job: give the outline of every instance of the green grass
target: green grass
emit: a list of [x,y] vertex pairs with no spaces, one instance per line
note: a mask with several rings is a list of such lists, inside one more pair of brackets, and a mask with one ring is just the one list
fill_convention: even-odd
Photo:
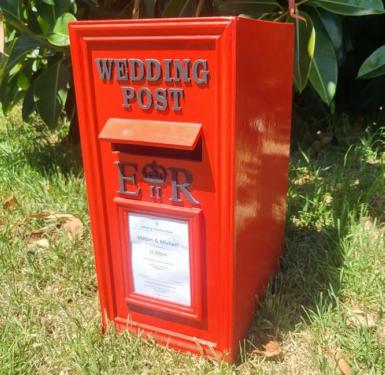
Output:
[[[341,140],[349,138],[348,144],[328,144],[316,158],[301,150],[293,151],[290,170],[289,205],[285,249],[280,272],[270,284],[266,297],[261,303],[239,361],[233,366],[175,352],[127,333],[117,334],[111,326],[103,335],[100,330],[100,319],[85,191],[78,148],[59,141],[62,135],[49,133],[36,119],[33,126],[22,123],[15,112],[6,119],[0,119],[0,374],[231,374],[297,374],[340,373],[335,354],[342,356],[355,373],[385,374],[385,131],[353,133],[347,120],[338,129]],[[84,232],[81,239],[71,241],[61,227],[30,215],[44,212],[71,213],[84,222]],[[283,348],[283,359],[268,361],[252,350],[269,340],[277,340]],[[42,228],[38,235],[49,240],[49,248],[28,246],[32,235]],[[4,204],[10,196],[15,204]]]

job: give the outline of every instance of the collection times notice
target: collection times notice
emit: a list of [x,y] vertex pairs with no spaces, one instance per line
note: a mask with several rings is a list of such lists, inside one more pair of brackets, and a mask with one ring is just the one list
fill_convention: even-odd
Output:
[[129,213],[128,220],[131,254],[131,263],[134,287],[133,285],[134,292],[146,296],[160,299],[166,301],[191,307],[190,273],[189,242],[188,223],[183,221],[148,215]]

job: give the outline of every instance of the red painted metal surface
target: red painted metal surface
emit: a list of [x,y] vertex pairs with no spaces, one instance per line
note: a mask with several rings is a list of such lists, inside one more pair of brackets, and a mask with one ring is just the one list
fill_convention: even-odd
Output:
[[99,139],[107,140],[111,142],[152,147],[159,147],[177,149],[193,150],[196,146],[201,134],[201,124],[193,123],[143,120],[131,120],[110,118],[99,135]]
[[[222,18],[131,20],[75,22],[70,24],[71,48],[85,173],[94,245],[99,294],[104,327],[107,319],[113,321],[118,329],[141,331],[174,348],[210,356],[217,355],[229,361],[234,361],[239,352],[239,343],[246,335],[254,313],[256,297],[261,297],[270,277],[277,268],[282,245],[285,219],[292,91],[293,25],[267,22],[235,17]],[[188,222],[191,302],[188,306],[135,293],[132,280],[131,253],[127,216],[131,212]],[[109,64],[108,59],[114,59],[115,68],[123,59],[154,59],[162,63],[163,78],[153,81],[146,79],[130,80],[123,71],[113,70],[112,78],[101,77],[97,61]],[[186,79],[165,81],[168,58],[173,61],[187,59],[199,79],[191,79],[192,69]],[[157,196],[148,184],[146,168],[155,163],[164,168],[162,194]],[[189,182],[188,192],[181,190],[176,194],[173,183],[178,179]],[[157,126],[168,133],[167,122],[171,128],[180,126],[180,130],[169,132],[169,139],[163,134],[151,134]],[[204,67],[209,72],[207,81],[203,80]],[[135,124],[145,124],[142,132]],[[159,93],[168,99],[167,107]],[[127,178],[120,181],[122,172]]]

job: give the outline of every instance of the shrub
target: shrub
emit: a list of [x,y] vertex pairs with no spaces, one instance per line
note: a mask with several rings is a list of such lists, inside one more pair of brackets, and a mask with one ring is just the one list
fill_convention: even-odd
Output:
[[[351,53],[357,48],[357,40],[351,37],[352,31],[345,19],[353,17],[384,14],[383,0],[303,0],[295,4],[293,0],[285,3],[274,0],[214,0],[210,2],[202,0],[58,0],[0,0],[1,17],[5,20],[5,46],[4,55],[0,63],[0,100],[2,111],[6,113],[18,102],[22,100],[23,119],[27,121],[32,112],[36,111],[50,128],[56,126],[59,118],[65,116],[71,121],[76,120],[73,86],[69,53],[67,27],[68,21],[79,19],[200,16],[205,15],[243,15],[265,20],[291,22],[295,24],[295,59],[294,80],[296,89],[300,94],[309,84],[324,102],[333,109],[341,67],[345,67]],[[375,51],[363,64],[358,73],[358,78],[373,78],[385,73],[385,46]],[[385,18],[381,15],[382,23]]]

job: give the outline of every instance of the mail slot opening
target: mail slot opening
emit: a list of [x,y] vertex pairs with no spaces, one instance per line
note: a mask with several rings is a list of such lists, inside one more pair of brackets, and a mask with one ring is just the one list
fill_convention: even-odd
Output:
[[150,156],[155,158],[160,157],[174,159],[189,160],[198,161],[202,161],[202,139],[200,139],[197,144],[193,150],[178,150],[169,148],[153,147],[141,146],[125,144],[117,143],[112,143],[112,151],[120,152],[130,154],[137,155]]

